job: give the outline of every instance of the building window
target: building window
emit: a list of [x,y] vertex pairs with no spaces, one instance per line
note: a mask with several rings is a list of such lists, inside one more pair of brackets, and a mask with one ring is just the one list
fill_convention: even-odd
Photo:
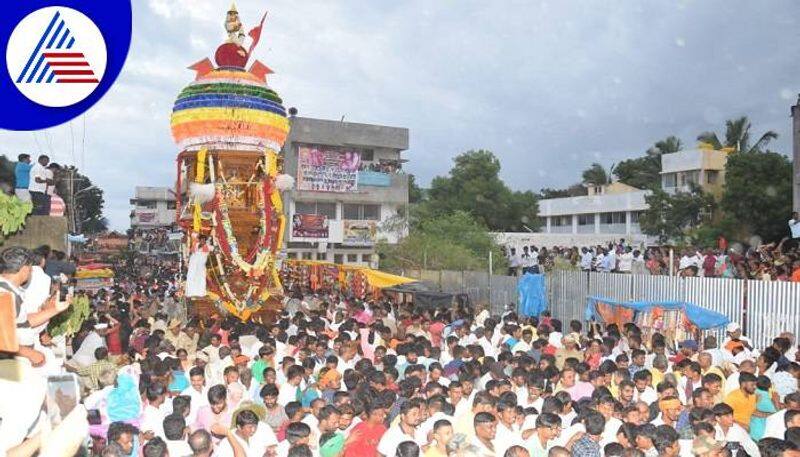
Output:
[[343,262],[343,254],[334,254],[334,263],[337,264],[342,264]]
[[295,201],[295,214],[308,215],[316,214],[321,215],[325,215],[330,220],[336,220],[336,203],[316,202],[307,202]]
[[601,224],[625,224],[626,221],[625,212],[610,212],[608,213],[603,213],[600,215],[601,219],[600,220]]
[[310,252],[303,252],[302,255],[302,259],[305,260],[311,260],[312,258],[312,253]]
[[327,254],[318,252],[317,254],[316,252],[316,260],[320,261],[324,261],[327,260]]
[[668,173],[663,175],[662,180],[662,184],[664,188],[673,188],[677,186],[677,178],[676,173]]
[[361,160],[363,161],[372,162],[374,159],[374,150],[372,149],[363,149],[361,153]]
[[157,202],[153,200],[140,200],[137,205],[138,208],[147,209],[156,209],[157,207]]
[[706,173],[707,183],[710,185],[714,185],[718,183],[719,175],[719,171],[717,170],[707,170]]
[[325,215],[329,220],[336,220],[336,203],[327,203],[317,202],[317,214],[321,215]]
[[343,204],[343,219],[348,220],[372,220],[376,221],[380,220],[380,205],[358,204]]
[[362,209],[363,213],[362,218],[363,220],[367,220],[376,221],[380,220],[380,205],[362,205]]
[[589,225],[594,225],[595,221],[595,215],[593,214],[580,214],[582,215],[578,215],[578,225],[584,226]]
[[638,223],[639,221],[639,219],[642,213],[641,211],[635,211],[630,213],[631,215],[631,222],[634,223]]
[[297,254],[293,252],[289,252],[288,254],[287,252],[287,258],[290,259],[295,259],[297,258]]
[[175,210],[176,208],[176,202],[174,201],[168,201],[167,204],[167,209],[170,210]]
[[350,263],[354,263],[358,262],[358,254],[347,254],[347,262]]
[[685,172],[681,174],[681,187],[688,186],[692,184],[699,184],[699,170],[694,170],[696,171],[691,171]]

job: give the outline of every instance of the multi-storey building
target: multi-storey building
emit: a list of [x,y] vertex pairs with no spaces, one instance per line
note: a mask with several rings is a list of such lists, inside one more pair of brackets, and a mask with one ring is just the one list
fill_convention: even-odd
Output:
[[376,125],[298,117],[293,117],[291,131],[284,148],[284,172],[295,178],[295,187],[283,196],[288,222],[285,236],[287,257],[291,259],[323,260],[336,263],[377,266],[375,244],[380,240],[395,244],[407,231],[408,177],[403,170],[402,152],[409,147],[409,129]]

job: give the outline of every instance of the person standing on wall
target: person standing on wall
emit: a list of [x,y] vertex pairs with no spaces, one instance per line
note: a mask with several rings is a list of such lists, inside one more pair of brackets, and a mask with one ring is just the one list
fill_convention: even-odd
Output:
[[45,155],[40,155],[36,164],[31,168],[30,173],[29,190],[31,199],[34,206],[32,215],[49,215],[50,211],[50,198],[47,192],[47,186],[53,184],[47,169],[49,162],[49,157]]
[[19,154],[17,163],[15,166],[15,195],[21,200],[27,202],[31,201],[29,190],[28,190],[30,178],[30,172],[32,167],[31,162],[31,158],[29,154]]
[[791,246],[789,247],[796,248],[800,243],[800,214],[797,212],[793,212],[791,218],[788,222],[789,227],[791,235]]

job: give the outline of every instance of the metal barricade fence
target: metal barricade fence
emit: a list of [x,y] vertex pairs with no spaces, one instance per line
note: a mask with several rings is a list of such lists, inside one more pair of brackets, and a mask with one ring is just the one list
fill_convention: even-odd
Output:
[[[686,301],[719,313],[744,326],[746,334],[757,348],[768,346],[782,331],[800,335],[800,283],[697,277],[693,278],[556,270],[546,274],[545,283],[549,309],[553,316],[565,322],[584,319],[588,296],[600,296],[619,301]],[[491,280],[486,272],[464,271],[421,271],[406,272],[409,276],[420,279],[439,291],[467,294],[473,304],[488,307],[492,314],[500,314],[507,304],[519,302],[516,277],[492,275]],[[724,328],[710,332],[717,335],[720,344],[724,335]]]

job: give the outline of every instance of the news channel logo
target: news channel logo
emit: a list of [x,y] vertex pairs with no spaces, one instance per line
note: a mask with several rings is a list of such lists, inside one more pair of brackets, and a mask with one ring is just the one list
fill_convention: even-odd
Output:
[[130,0],[118,0],[103,2],[61,1],[57,6],[41,0],[30,2],[14,2],[11,15],[3,19],[0,28],[0,40],[4,41],[7,78],[0,77],[0,91],[8,102],[5,107],[0,107],[0,128],[12,130],[37,130],[66,122],[85,112],[105,94],[120,73],[129,48],[131,36],[131,19]]

